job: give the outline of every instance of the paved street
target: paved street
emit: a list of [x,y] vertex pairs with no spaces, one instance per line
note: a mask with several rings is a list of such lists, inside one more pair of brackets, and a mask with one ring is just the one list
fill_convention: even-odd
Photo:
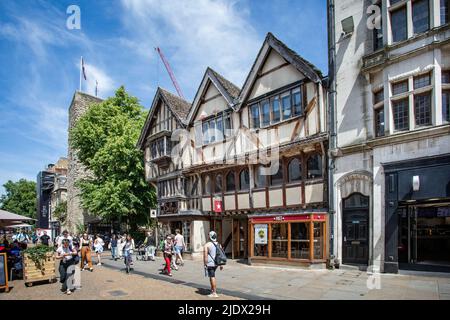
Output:
[[[309,270],[268,266],[250,266],[234,261],[230,261],[223,271],[218,271],[218,291],[221,299],[299,299],[303,300],[316,299],[350,299],[354,300],[369,299],[429,299],[436,300],[441,299],[450,300],[450,276],[445,274],[379,274],[380,279],[374,278],[369,279],[369,286],[375,288],[379,284],[380,289],[369,290],[367,285],[370,274],[355,270]],[[59,282],[52,284],[45,283],[27,288],[22,280],[16,280],[12,282],[13,287],[10,293],[0,293],[0,300],[25,299],[101,300],[154,299],[188,299],[197,300],[208,299],[208,281],[205,277],[201,262],[187,260],[184,267],[180,267],[178,271],[173,271],[174,276],[171,278],[161,273],[163,261],[160,257],[155,262],[135,261],[134,270],[130,276],[124,272],[123,261],[112,261],[107,253],[105,253],[102,266],[96,267],[94,272],[82,272],[82,289],[69,297],[61,293]]]

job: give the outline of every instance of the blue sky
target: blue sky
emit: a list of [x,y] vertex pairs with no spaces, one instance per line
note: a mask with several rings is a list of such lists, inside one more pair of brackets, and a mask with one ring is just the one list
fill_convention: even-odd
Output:
[[[99,96],[103,98],[113,94],[115,89],[122,85],[133,95],[137,96],[145,107],[149,108],[156,88],[160,86],[175,92],[170,79],[153,48],[159,46],[169,61],[186,98],[191,101],[199,85],[206,67],[210,66],[241,87],[267,33],[271,32],[295,51],[327,73],[326,0],[320,0],[136,0],[90,0],[80,1],[0,0],[0,185],[11,179],[15,181],[21,178],[35,180],[37,173],[50,163],[55,163],[59,157],[67,155],[68,108],[74,92],[79,86],[79,57],[84,56],[88,81],[83,84],[83,91],[93,94],[96,79],[99,83]],[[70,30],[66,28],[67,7],[74,4],[81,8],[81,30]],[[0,195],[4,190],[0,187]]]

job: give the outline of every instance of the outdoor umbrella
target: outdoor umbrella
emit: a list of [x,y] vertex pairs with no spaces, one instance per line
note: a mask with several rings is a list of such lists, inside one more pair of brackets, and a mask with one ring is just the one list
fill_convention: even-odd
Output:
[[6,227],[21,224],[26,221],[32,221],[36,219],[34,219],[16,214],[3,210],[0,209],[0,227]]

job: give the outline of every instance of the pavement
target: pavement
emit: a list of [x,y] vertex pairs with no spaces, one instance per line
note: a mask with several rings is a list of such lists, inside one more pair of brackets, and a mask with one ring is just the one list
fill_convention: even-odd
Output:
[[[244,299],[259,300],[273,299],[288,300],[395,300],[450,300],[450,274],[432,273],[418,273],[410,272],[403,274],[373,274],[363,271],[349,269],[319,270],[270,266],[252,266],[236,261],[229,260],[223,271],[216,271],[218,294]],[[168,283],[190,288],[208,288],[208,280],[205,276],[202,261],[185,260],[185,266],[179,266],[179,271],[173,271],[173,277],[169,277],[161,273],[163,258],[156,258],[156,261],[134,261],[134,274]],[[121,270],[124,266],[122,261],[113,261],[109,259],[104,259],[104,266],[113,270]]]
[[[219,300],[247,299],[252,300],[391,300],[395,299],[406,300],[450,300],[450,274],[424,273],[409,272],[402,274],[372,274],[362,271],[349,269],[325,270],[317,270],[271,266],[252,266],[236,261],[229,260],[223,271],[216,271],[219,296]],[[134,269],[128,276],[125,272],[123,260],[113,261],[105,251],[101,266],[94,266],[94,272],[82,271],[81,276],[82,289],[76,291],[69,297],[60,291],[61,286],[59,282],[51,284],[47,282],[27,288],[22,280],[15,280],[11,283],[13,287],[9,293],[0,293],[0,300],[46,299],[54,300],[209,300],[209,280],[205,275],[201,261],[186,260],[184,266],[180,266],[178,271],[173,271],[173,277],[162,274],[163,258],[156,258],[156,261],[137,261],[134,256]]]

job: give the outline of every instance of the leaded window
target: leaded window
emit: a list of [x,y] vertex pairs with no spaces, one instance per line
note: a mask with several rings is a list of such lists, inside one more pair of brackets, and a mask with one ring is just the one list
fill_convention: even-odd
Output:
[[260,118],[259,105],[257,104],[251,106],[251,113],[252,127],[255,128],[260,128]]
[[450,1],[448,0],[440,0],[440,9],[441,25],[443,25],[449,23],[450,19],[449,18],[449,5]]
[[239,186],[239,190],[242,191],[244,190],[248,190],[250,186],[250,182],[249,171],[248,169],[243,169],[240,173]]
[[283,182],[283,169],[281,163],[278,164],[278,169],[276,173],[275,174],[271,176],[270,181],[271,186],[281,185]]
[[322,157],[318,154],[310,156],[307,162],[307,178],[310,179],[321,178],[323,174],[322,171]]
[[415,34],[422,33],[430,29],[430,9],[429,0],[416,0],[412,2],[413,25],[414,32]]
[[407,39],[407,15],[406,6],[392,12],[391,13],[391,21],[392,27],[391,25],[393,40],[394,42],[398,42]]
[[374,104],[376,104],[382,102],[384,99],[384,90],[382,89],[374,93]]
[[295,158],[289,162],[288,169],[288,174],[289,182],[294,182],[301,181],[301,163],[299,159]]
[[421,126],[430,125],[431,123],[431,96],[430,92],[425,94],[417,95],[414,96],[415,114],[415,118],[416,124],[417,126]]
[[280,107],[280,103],[279,98],[278,96],[271,99],[272,111],[272,123],[276,123],[280,122],[281,118]]
[[401,94],[407,92],[408,92],[409,88],[408,87],[408,80],[404,80],[406,81],[396,82],[398,83],[393,83],[392,86],[393,95],[396,95]]
[[409,103],[408,99],[404,99],[402,100],[396,101],[392,103],[394,126],[395,130],[408,130],[409,128]]
[[261,104],[262,123],[263,128],[264,127],[270,125],[270,105],[268,100],[264,100]]
[[385,125],[384,112],[384,108],[382,107],[383,108],[379,108],[374,111],[375,115],[375,131],[376,137],[384,136],[385,132]]
[[431,84],[431,79],[430,74],[424,74],[426,75],[422,75],[414,77],[414,89],[417,89],[428,86]]
[[293,109],[294,115],[298,115],[302,114],[303,110],[302,109],[302,92],[300,88],[293,90],[292,94],[293,104]]
[[442,96],[442,116],[444,121],[449,122],[450,122],[450,91],[443,91]]
[[232,171],[228,173],[226,177],[226,191],[228,192],[235,191],[235,173],[236,172]]

